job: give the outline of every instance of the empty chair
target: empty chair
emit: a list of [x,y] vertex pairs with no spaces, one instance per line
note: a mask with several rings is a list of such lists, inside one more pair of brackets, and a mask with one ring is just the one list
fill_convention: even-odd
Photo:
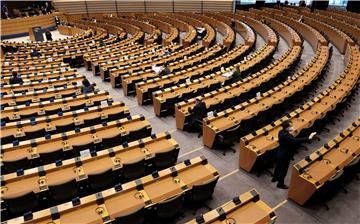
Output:
[[120,112],[121,113],[109,114],[108,115],[107,121],[112,121],[124,118],[129,115],[128,113]]
[[179,149],[180,148],[175,148],[175,149],[165,152],[156,153],[155,156],[154,160],[154,164],[158,171],[169,167],[174,165],[176,162],[178,157]]
[[84,126],[87,127],[96,125],[101,123],[101,118],[100,116],[92,119],[84,119]]
[[158,217],[162,219],[170,219],[175,217],[181,214],[183,210],[184,198],[182,194],[181,194],[179,195],[178,195],[158,203],[155,207],[155,210]]
[[10,136],[2,137],[1,140],[1,144],[3,145],[11,143],[16,139],[14,135],[8,135]]
[[56,126],[56,129],[58,133],[60,133],[74,130],[75,128],[75,124],[73,123],[64,125],[58,126]]
[[[27,169],[31,167],[31,163],[30,162],[27,158],[24,158],[19,160],[13,161],[3,161],[3,162],[5,169],[6,173],[10,173],[15,172],[20,169]],[[4,170],[1,171],[4,172]]]
[[125,163],[123,164],[122,173],[123,171],[122,175],[125,180],[126,181],[130,181],[141,177],[145,175],[145,159],[144,159],[131,163]]
[[212,198],[212,195],[214,191],[216,185],[219,178],[220,177],[216,177],[204,183],[198,185],[194,185],[192,189],[190,194],[190,198],[191,202],[200,203],[198,202],[203,202]]
[[117,135],[112,137],[107,138],[103,138],[101,144],[102,148],[105,149],[109,148],[122,144],[125,140],[125,138],[120,134]]
[[85,103],[81,104],[72,106],[70,106],[70,110],[74,110],[72,111],[77,110],[78,110],[82,109],[86,106]]
[[38,112],[33,112],[35,113],[27,114],[22,114],[20,115],[20,119],[24,119],[32,117],[37,117],[38,115],[39,117]]
[[150,135],[151,133],[151,129],[146,128],[148,127],[143,127],[143,128],[136,130],[130,132],[128,138],[129,141],[134,141],[139,139],[144,138]]
[[47,132],[46,132],[45,128],[35,131],[31,132],[26,132],[25,134],[28,139],[33,139],[41,137],[44,137]]
[[61,203],[69,201],[74,198],[78,195],[78,187],[76,182],[73,178],[73,180],[57,185],[51,186],[49,186],[49,191],[52,199],[57,202],[60,203]]
[[113,186],[114,182],[113,174],[112,169],[110,169],[98,174],[88,175],[88,179],[90,188],[97,192],[104,190]]
[[62,108],[55,108],[57,109],[50,110],[46,110],[46,115],[50,115],[57,114],[60,112],[62,112]]
[[166,103],[167,113],[170,115],[175,113],[175,104],[180,101],[180,97],[177,96],[173,98],[167,100]]
[[217,140],[218,148],[223,149],[223,155],[226,155],[226,151],[229,150],[230,150],[235,153],[236,151],[230,147],[234,145],[232,144],[239,139],[239,130],[241,126],[239,125],[236,126],[230,129],[226,130],[219,134],[218,133]]
[[87,143],[80,145],[81,144],[77,145],[74,145],[72,146],[74,151],[78,152],[89,149],[90,150],[94,149],[94,145],[92,141],[91,143]]
[[128,214],[126,214],[116,218],[114,223],[119,224],[140,224],[144,223],[145,215],[145,211],[144,207],[143,207],[138,210],[135,211]]
[[8,208],[10,212],[14,215],[18,216],[22,215],[27,212],[32,211],[32,212],[36,210],[39,206],[39,202],[38,199],[34,193],[35,192],[30,192],[18,197],[9,199],[4,199],[4,201]]
[[58,160],[60,160],[64,159],[64,153],[62,149],[47,153],[41,153],[40,156],[40,160],[43,165],[52,163]]

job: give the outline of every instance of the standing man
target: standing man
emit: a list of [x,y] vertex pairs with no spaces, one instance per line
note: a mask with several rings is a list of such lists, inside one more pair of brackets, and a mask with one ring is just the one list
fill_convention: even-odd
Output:
[[55,16],[54,20],[55,18],[55,23],[57,27],[60,25],[60,20],[58,16]]
[[279,148],[277,152],[277,160],[273,178],[272,177],[272,182],[278,182],[276,187],[283,189],[288,189],[288,186],[284,184],[284,179],[285,179],[290,162],[294,154],[294,151],[300,144],[312,139],[316,134],[316,132],[311,133],[309,137],[303,138],[299,138],[293,137],[292,133],[293,133],[294,129],[290,121],[286,121],[281,124],[282,128],[278,135],[279,143]]
[[52,40],[52,35],[49,30],[46,30],[45,34],[47,42],[48,41],[52,41],[53,39]]

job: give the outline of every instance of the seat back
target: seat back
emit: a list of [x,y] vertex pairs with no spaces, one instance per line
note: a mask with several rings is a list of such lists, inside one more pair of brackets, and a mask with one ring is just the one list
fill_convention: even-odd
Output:
[[132,163],[123,164],[123,176],[125,180],[130,181],[141,177],[144,176],[145,172],[145,159],[142,159],[142,160]]
[[144,138],[150,135],[151,133],[151,129],[146,128],[148,127],[144,127],[138,130],[132,131],[129,133],[128,140],[130,141],[134,141],[139,139]]
[[141,208],[133,212],[116,218],[115,221],[116,224],[140,224],[144,223],[145,215],[145,211],[144,207]]
[[161,218],[166,219],[175,217],[181,213],[183,209],[184,198],[182,194],[181,194],[161,202],[156,205],[156,209],[158,217]]
[[114,182],[113,174],[112,169],[110,169],[98,174],[92,175],[88,175],[88,180],[91,188],[97,192],[104,190],[113,186]]
[[231,145],[234,142],[239,138],[239,132],[241,125],[238,125],[230,129],[224,131],[223,135],[224,137],[223,144],[227,145]]
[[[30,168],[31,166],[30,160],[26,159],[28,158],[24,158],[19,160],[13,161],[3,161],[3,163],[7,173],[10,173],[15,172],[19,169],[25,169],[23,170]],[[3,170],[2,171],[3,173]]]
[[5,204],[7,205],[10,212],[15,215],[22,215],[26,212],[31,211],[33,212],[34,211],[38,208],[39,204],[38,200],[34,192],[31,192],[26,194],[15,198],[9,199],[4,199]]
[[205,183],[198,185],[194,185],[191,192],[191,197],[193,201],[198,202],[204,201],[209,199],[211,198],[218,180],[220,178],[218,177],[217,177]]
[[78,195],[78,187],[75,180],[74,179],[70,181],[62,184],[51,186],[49,186],[49,189],[52,199],[57,202],[65,202],[69,201]]
[[64,154],[62,149],[52,152],[48,153],[42,153],[40,154],[40,158],[41,162],[43,165],[52,163],[56,161],[57,160],[62,159],[60,160],[64,159]]
[[179,152],[179,148],[177,148],[170,150],[171,151],[157,153],[155,154],[154,163],[157,169],[160,170],[167,168],[174,165],[176,163],[178,156]]
[[99,117],[101,116],[97,117],[93,119],[84,119],[84,126],[87,127],[96,125],[101,123],[101,117]]

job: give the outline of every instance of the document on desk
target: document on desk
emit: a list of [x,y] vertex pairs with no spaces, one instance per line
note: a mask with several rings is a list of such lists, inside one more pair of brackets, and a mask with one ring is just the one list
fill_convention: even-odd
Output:
[[233,72],[225,72],[227,73],[223,73],[222,76],[227,77],[231,77],[233,74]]
[[159,74],[161,71],[162,70],[160,66],[154,66],[156,65],[152,66],[152,70],[157,74]]

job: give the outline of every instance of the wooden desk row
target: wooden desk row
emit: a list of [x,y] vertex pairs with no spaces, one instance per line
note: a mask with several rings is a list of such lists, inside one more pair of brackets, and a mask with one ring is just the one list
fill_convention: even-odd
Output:
[[[254,90],[255,88],[259,89],[263,85],[275,78],[287,70],[298,60],[301,55],[301,47],[295,46],[288,50],[285,54],[272,64],[263,69],[256,73],[244,78],[240,81],[208,93],[203,96],[195,97],[200,99],[205,103],[207,108],[224,103],[228,99],[238,98],[242,95]],[[178,129],[183,130],[187,121],[193,114],[189,112],[195,105],[195,98],[192,98],[187,101],[178,103],[175,110],[176,114],[176,124]]]
[[3,62],[0,67],[3,70],[8,70],[17,68],[18,69],[29,67],[40,67],[46,65],[57,64],[61,64],[62,60],[61,58],[46,58],[42,59],[36,59],[29,61],[29,60],[21,62],[14,61],[8,62]]
[[49,72],[56,69],[60,69],[63,67],[68,67],[68,64],[64,64],[63,62],[56,62],[56,63],[48,65],[38,66],[31,66],[23,68],[19,68],[11,69],[13,68],[6,69],[2,69],[0,74],[1,74],[2,77],[10,77],[12,76],[12,72],[15,71],[19,73],[20,75],[23,74],[28,74],[36,72]]
[[303,71],[293,76],[281,84],[258,96],[224,111],[217,113],[212,117],[208,117],[203,120],[203,143],[210,148],[214,146],[216,135],[226,130],[242,124],[241,122],[255,118],[260,113],[268,110],[273,107],[278,106],[284,102],[288,98],[292,96],[297,92],[301,90],[308,85],[319,76],[325,67],[329,59],[329,47],[320,47],[316,55]]
[[71,85],[75,85],[79,82],[80,82],[85,78],[84,76],[79,74],[75,74],[75,76],[58,78],[54,80],[53,79],[49,80],[39,80],[30,82],[26,82],[22,84],[10,84],[6,85],[0,84],[1,90],[1,94],[5,95],[8,94],[13,94],[25,92],[32,92],[37,90],[41,90],[51,88],[57,88],[66,86]]
[[188,13],[188,15],[193,17],[195,15],[197,15],[194,17],[199,19],[200,19],[206,23],[207,23],[212,26],[223,35],[223,45],[226,46],[227,49],[230,49],[233,45],[235,42],[235,33],[231,27],[226,23],[222,20],[210,13],[205,13],[200,16],[198,14],[192,14]]
[[47,133],[61,133],[56,128],[66,128],[67,126],[76,128],[86,126],[86,123],[98,119],[98,123],[102,123],[104,121],[109,121],[126,117],[130,115],[129,109],[121,102],[114,102],[108,101],[107,105],[103,105],[95,106],[73,111],[45,116],[36,117],[32,120],[22,120],[14,122],[3,122],[1,128],[1,132],[0,134],[3,144],[8,144],[3,142],[4,138],[15,139],[19,138],[21,139],[29,134],[42,131],[43,130]]
[[2,95],[1,98],[1,106],[7,107],[8,106],[15,106],[23,104],[27,104],[48,101],[52,98],[57,99],[69,97],[75,95],[79,95],[81,92],[81,86],[65,86],[67,87],[63,87],[55,89],[45,89],[32,92],[26,92],[14,94]]
[[208,163],[206,157],[196,157],[196,158],[180,163],[175,166],[141,178],[121,185],[117,185],[113,188],[66,203],[57,206],[53,208],[40,211],[32,214],[31,219],[27,220],[22,217],[15,218],[7,221],[6,224],[19,223],[47,223],[51,222],[62,223],[68,223],[76,220],[82,223],[102,223],[108,220],[113,220],[119,216],[123,216],[144,207],[147,208],[154,206],[158,203],[177,195],[190,191],[194,185],[199,185],[218,177],[219,175],[216,169]]
[[113,51],[109,51],[109,48],[102,52],[96,52],[98,53],[89,57],[84,56],[84,61],[87,65],[84,66],[88,69],[86,70],[92,70],[94,75],[98,74],[100,71],[99,66],[100,68],[100,64],[113,60],[116,58],[124,58],[125,56],[132,57],[139,55],[143,53],[148,53],[152,49],[158,50],[157,49],[161,48],[161,46],[160,45],[152,44],[146,46],[142,46],[136,43],[135,44],[127,45],[126,44],[126,48],[120,48],[119,50]]
[[346,69],[335,82],[327,89],[307,103],[278,120],[258,130],[251,134],[247,135],[240,140],[240,167],[246,171],[250,172],[258,158],[264,155],[268,151],[272,150],[278,147],[278,133],[281,129],[281,123],[286,120],[289,120],[293,123],[296,136],[300,131],[311,127],[315,121],[323,118],[327,112],[334,110],[337,104],[343,101],[350,93],[360,76],[359,72],[360,64],[360,53],[357,47],[353,46],[348,46],[349,55],[347,60],[348,62]]
[[[206,47],[210,47],[215,41],[216,39],[216,35],[215,31],[209,24],[202,22],[202,21],[195,18],[180,14],[181,13],[176,13],[176,17],[180,20],[181,20],[195,27],[201,27],[205,29],[206,30],[206,34],[204,38],[202,40],[202,45]],[[163,13],[170,17],[172,17],[175,15],[172,13]]]
[[160,133],[142,139],[118,146],[99,151],[95,154],[89,155],[83,155],[72,159],[64,160],[60,163],[54,163],[38,167],[25,170],[22,175],[17,175],[17,173],[11,173],[2,176],[2,200],[6,199],[15,198],[31,192],[38,193],[48,190],[48,186],[53,186],[73,180],[80,181],[87,179],[89,175],[92,175],[102,173],[110,169],[114,171],[121,169],[124,164],[130,164],[144,159],[147,160],[153,159],[157,153],[166,152],[176,149],[180,149],[178,143],[173,139],[169,133]]
[[41,153],[48,153],[63,150],[64,152],[69,151],[73,154],[77,154],[80,152],[76,152],[76,146],[86,146],[91,144],[95,145],[104,142],[109,145],[113,146],[118,145],[124,142],[135,140],[139,137],[132,134],[138,131],[142,131],[140,138],[141,138],[151,135],[151,124],[141,115],[137,115],[135,116],[130,116],[126,118],[95,125],[90,127],[87,127],[70,131],[29,140],[21,141],[15,144],[7,144],[1,146],[2,154],[2,161],[5,167],[7,166],[6,162],[17,161],[25,158],[32,159],[41,158]]
[[9,107],[4,108],[1,112],[0,117],[2,119],[14,120],[18,120],[24,117],[43,115],[48,115],[52,114],[52,111],[57,111],[59,110],[64,112],[71,110],[72,107],[91,106],[95,104],[100,104],[101,101],[111,101],[112,99],[107,91],[96,91],[98,92],[91,93],[84,95],[77,95],[70,97],[60,99],[50,100],[50,102],[46,102],[44,103],[40,102],[36,103],[32,103],[28,105],[24,105]]
[[[248,47],[243,45],[239,45],[238,47],[228,52],[203,63],[179,72],[166,76],[167,77],[156,78],[152,80],[146,81],[141,82],[136,85],[136,92],[138,103],[142,104],[147,101],[153,101],[152,93],[162,88],[170,86],[174,86],[178,84],[184,83],[188,79],[192,80],[197,79],[201,77],[214,71],[218,71],[222,67],[237,61],[247,52]],[[215,55],[220,53],[224,50],[224,46],[215,45],[217,49],[212,50]],[[229,78],[222,77],[223,81]]]
[[[209,51],[204,51],[203,46],[195,44],[186,48],[175,53],[169,57],[163,58],[163,60],[155,62],[155,65],[162,65],[164,61],[171,61],[167,66],[173,74],[177,72],[181,73],[181,70],[186,69],[195,65],[199,63],[203,62],[212,58],[216,52],[210,52],[217,49],[212,47]],[[135,93],[135,84],[142,81],[146,81],[158,78],[161,76],[153,71],[152,69],[146,69],[148,70],[137,72],[138,73],[123,75],[122,78],[122,87],[125,95],[129,95],[131,93]]]
[[214,223],[221,224],[219,223],[233,224],[237,223],[258,224],[265,224],[274,223],[277,218],[274,211],[264,201],[260,200],[260,196],[258,192],[254,189],[253,189],[239,196],[235,197],[221,206],[204,214],[203,214],[188,222],[185,224],[207,224]]
[[345,168],[359,162],[360,148],[360,118],[359,118],[354,122],[345,130],[333,139],[317,150],[293,166],[292,173],[288,195],[288,197],[300,205],[304,205],[316,191],[320,190],[327,182],[343,173]]
[[[51,71],[47,71],[43,72],[42,71],[38,72],[37,71],[29,74],[18,74],[23,80],[24,83],[27,83],[42,80],[51,80],[69,77],[79,76],[80,74],[77,73],[75,69],[71,68],[67,69],[65,69],[62,67],[59,68]],[[11,78],[11,76],[2,76],[0,82],[0,83],[4,85],[9,84],[9,82]]]
[[[200,77],[204,73],[208,70],[212,70],[211,62],[224,50],[224,47],[220,45],[215,45],[209,49],[196,54],[192,55],[187,58],[170,64],[171,74],[161,76],[153,73],[154,75],[147,77],[142,80],[137,80],[137,84],[133,86],[136,93],[138,102],[140,105],[147,101],[152,101],[152,90],[163,88],[165,86],[174,85],[183,82],[187,79],[192,79]],[[123,87],[127,86],[130,83],[125,81],[128,81],[124,79],[125,83],[123,83]],[[204,49],[201,46],[200,49]],[[207,67],[205,66],[210,65]]]
[[161,31],[155,26],[151,24],[147,23],[144,22],[139,20],[135,20],[134,18],[127,18],[125,19],[117,17],[112,17],[104,16],[104,19],[108,20],[110,22],[116,20],[114,21],[119,21],[121,22],[130,24],[140,28],[142,31],[148,34],[145,38],[144,41],[145,45],[150,44],[151,44],[157,41],[157,37],[161,35]]
[[142,61],[143,57],[145,60],[146,56],[142,57],[129,58],[126,60],[123,59],[115,61],[104,63],[100,66],[100,77],[104,80],[110,77],[111,83],[115,83],[118,79],[120,81],[122,75],[142,70],[151,67],[153,63],[164,60],[164,58],[168,58],[170,56],[164,56],[164,51],[167,49],[171,49],[172,52],[175,52],[181,49],[180,45],[174,44],[176,45],[170,45],[166,47],[160,49],[154,52],[149,53],[150,59]]
[[194,43],[196,39],[197,35],[197,33],[194,27],[186,22],[182,21],[177,18],[173,16],[168,16],[165,14],[159,14],[161,15],[157,15],[157,17],[167,22],[172,24],[180,30],[180,31],[188,33],[183,37],[182,41],[182,45],[185,47],[187,47]]
[[[170,101],[175,98],[178,98],[177,103],[181,101],[181,100],[185,100],[185,96],[189,94],[199,95],[198,92],[209,92],[213,90],[211,87],[214,86],[218,86],[222,85],[227,81],[232,78],[223,76],[223,72],[219,71],[207,76],[192,80],[190,83],[182,84],[168,88],[167,89],[155,92],[153,95],[154,110],[156,115],[160,116],[162,111],[166,110],[167,101]],[[255,66],[259,66],[265,63],[266,60],[270,58],[275,50],[275,47],[266,45],[251,55],[245,58],[248,58],[225,69],[225,72],[230,72],[234,71],[235,67],[239,67],[243,74],[248,74]],[[243,45],[244,55],[251,49],[249,47]],[[179,106],[175,106],[175,110],[176,108]]]

